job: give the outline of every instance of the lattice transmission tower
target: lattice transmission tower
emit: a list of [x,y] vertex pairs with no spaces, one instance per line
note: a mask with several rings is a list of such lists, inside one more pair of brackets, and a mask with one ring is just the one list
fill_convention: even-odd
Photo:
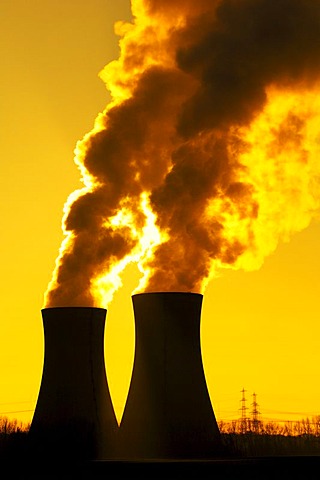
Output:
[[240,421],[240,429],[241,433],[246,433],[248,429],[248,419],[247,414],[246,399],[245,394],[246,390],[243,388],[241,391],[242,395],[241,400],[241,405],[240,410],[241,414]]
[[253,432],[258,433],[259,433],[260,425],[260,420],[259,418],[260,412],[258,409],[259,404],[257,402],[257,395],[258,394],[254,393],[252,395],[253,398],[251,414],[252,422],[252,428]]

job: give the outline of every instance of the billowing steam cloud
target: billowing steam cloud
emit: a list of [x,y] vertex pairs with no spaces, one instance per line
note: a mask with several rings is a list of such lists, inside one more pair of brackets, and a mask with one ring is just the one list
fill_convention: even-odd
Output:
[[107,291],[106,302],[117,287],[117,276],[129,261],[136,261],[144,275],[139,288],[145,291],[200,291],[219,267],[257,268],[280,240],[307,226],[320,210],[319,180],[320,120],[320,4],[319,0],[185,0],[132,0],[133,23],[116,25],[121,41],[121,57],[105,68],[101,75],[114,99],[98,117],[94,128],[77,146],[76,161],[83,175],[85,188],[71,195],[65,207],[64,228],[66,235],[46,297],[46,306],[73,305],[94,305],[98,289]]

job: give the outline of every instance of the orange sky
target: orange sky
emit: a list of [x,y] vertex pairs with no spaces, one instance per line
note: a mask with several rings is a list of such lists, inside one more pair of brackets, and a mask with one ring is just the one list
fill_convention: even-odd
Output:
[[[62,207],[69,193],[80,186],[78,172],[73,162],[73,151],[77,140],[92,128],[95,117],[105,106],[110,98],[98,74],[105,64],[118,55],[117,37],[112,33],[115,20],[129,19],[129,0],[110,2],[106,0],[56,2],[52,0],[37,1],[3,0],[0,26],[4,41],[0,42],[2,90],[0,203],[2,223],[1,252],[0,384],[0,413],[26,421],[32,418],[41,379],[43,356],[43,343],[41,313],[44,293],[47,287],[62,238],[61,227]],[[320,363],[319,290],[320,255],[318,248],[320,224],[315,221],[309,228],[291,238],[289,243],[279,245],[275,253],[267,258],[259,271],[249,273],[228,271],[210,283],[205,292],[202,319],[202,351],[208,386],[217,419],[238,418],[242,387],[247,390],[248,408],[252,400],[251,393],[256,392],[263,419],[295,419],[320,414],[320,389],[318,380]],[[136,267],[130,265],[123,278],[124,287],[116,293],[108,310],[106,336],[106,361],[109,385],[117,414],[120,419],[129,383],[133,357],[133,319],[130,294],[140,279]]]

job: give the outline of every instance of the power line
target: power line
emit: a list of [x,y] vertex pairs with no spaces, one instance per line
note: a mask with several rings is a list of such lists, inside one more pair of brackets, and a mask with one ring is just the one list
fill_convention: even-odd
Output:
[[0,412],[0,415],[15,413],[19,413],[32,412],[35,410],[33,409],[29,409],[31,410],[22,410],[12,411]]

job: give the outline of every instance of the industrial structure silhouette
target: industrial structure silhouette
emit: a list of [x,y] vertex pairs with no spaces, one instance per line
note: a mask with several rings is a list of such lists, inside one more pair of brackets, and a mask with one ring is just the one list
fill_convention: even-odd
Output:
[[106,310],[86,307],[63,307],[47,308],[42,311],[45,342],[45,353],[42,380],[37,403],[29,434],[33,451],[48,452],[56,458],[66,456],[85,457],[90,460],[109,459],[139,460],[148,459],[214,458],[221,454],[222,446],[220,434],[208,392],[202,363],[200,343],[200,323],[202,298],[201,294],[174,292],[140,293],[132,297],[135,317],[136,338],[134,363],[131,382],[122,420],[118,428],[111,400],[105,371],[103,343]]
[[201,359],[200,340],[200,322],[202,295],[198,294],[173,292],[159,292],[133,295],[136,334],[135,355],[132,379],[120,429],[120,443],[123,457],[136,458],[208,458],[220,452],[220,435],[208,393]]
[[76,307],[59,307],[42,309],[45,346],[43,372],[39,395],[29,434],[32,447],[43,456],[97,459],[106,459],[115,457],[118,426],[113,408],[106,378],[104,358],[104,331],[106,310],[98,308]]

